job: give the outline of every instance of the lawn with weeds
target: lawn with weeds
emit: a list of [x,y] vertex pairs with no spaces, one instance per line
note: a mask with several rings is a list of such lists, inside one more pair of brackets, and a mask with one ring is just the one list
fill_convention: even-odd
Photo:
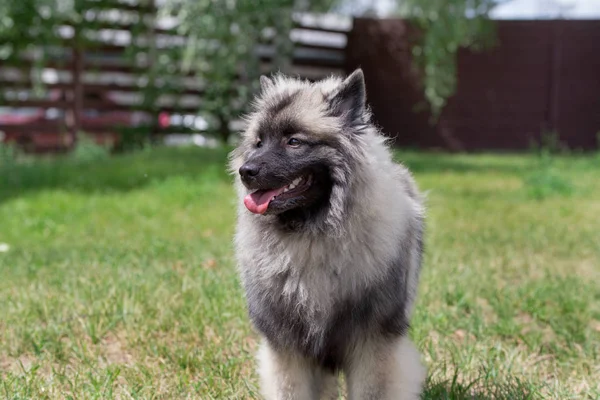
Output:
[[[164,399],[258,399],[254,360],[257,338],[250,327],[234,264],[231,245],[236,207],[230,178],[225,171],[226,150],[156,148],[118,156],[28,160],[13,160],[0,166],[0,398],[15,399],[115,398]],[[426,251],[419,296],[410,333],[422,353],[430,373],[424,399],[600,399],[600,157],[589,155],[553,156],[551,170],[534,155],[453,155],[400,152],[396,156],[412,169],[428,200]]]

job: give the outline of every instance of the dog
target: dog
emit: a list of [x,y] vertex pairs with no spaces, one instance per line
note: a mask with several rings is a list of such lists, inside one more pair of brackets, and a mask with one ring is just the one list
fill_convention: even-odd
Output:
[[419,399],[426,374],[419,353],[407,335],[418,284],[423,249],[424,209],[423,199],[408,169],[393,161],[388,141],[371,121],[371,113],[367,105],[364,74],[359,68],[344,79],[335,77],[313,82],[280,75],[260,77],[261,89],[246,120],[239,144],[230,154],[230,170],[236,175],[235,184],[239,200],[235,244],[236,256],[251,322],[262,338],[257,358],[261,393],[268,400],[338,399],[338,374],[344,373],[349,400]]

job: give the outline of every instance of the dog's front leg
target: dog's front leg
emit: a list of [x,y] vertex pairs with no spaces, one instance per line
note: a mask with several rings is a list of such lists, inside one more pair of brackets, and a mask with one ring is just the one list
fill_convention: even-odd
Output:
[[395,340],[380,342],[369,342],[356,348],[346,372],[349,396],[349,400],[419,400],[426,374],[426,370],[421,362],[419,352],[408,338],[404,337]]
[[263,341],[259,350],[258,357],[261,392],[266,400],[314,400],[318,399],[322,384],[317,367],[306,359],[296,354],[279,352],[274,349],[265,341]]

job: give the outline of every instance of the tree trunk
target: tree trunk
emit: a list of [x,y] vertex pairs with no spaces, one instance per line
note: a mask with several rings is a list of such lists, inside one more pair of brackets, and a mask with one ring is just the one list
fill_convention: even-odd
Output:
[[217,117],[219,121],[219,132],[218,130],[219,137],[224,144],[227,144],[229,138],[231,134],[231,131],[229,127],[229,122],[227,118],[222,114],[218,114]]

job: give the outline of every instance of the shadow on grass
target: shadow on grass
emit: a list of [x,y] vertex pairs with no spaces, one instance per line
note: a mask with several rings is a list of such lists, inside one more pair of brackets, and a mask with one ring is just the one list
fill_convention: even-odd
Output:
[[120,191],[124,192],[137,189],[175,176],[226,182],[230,179],[226,170],[228,149],[224,148],[213,149],[191,148],[155,148],[150,150],[86,161],[80,161],[65,156],[56,158],[32,159],[7,165],[0,165],[0,202],[39,191],[50,190],[61,190],[85,193],[111,192]]
[[[31,159],[21,162],[4,165],[0,163],[0,201],[4,201],[33,191],[55,189],[92,193],[100,191],[127,191],[142,187],[153,181],[162,180],[172,176],[181,176],[199,178],[208,171],[219,179],[229,179],[226,170],[228,148],[209,149],[199,148],[170,148],[158,147],[147,151],[143,151],[94,160],[80,161],[68,156],[47,159]],[[415,173],[430,173],[450,172],[459,173],[493,171],[516,173],[523,171],[523,166],[528,160],[522,157],[508,156],[476,156],[404,151],[396,152],[396,159],[403,162]]]
[[[226,182],[231,179],[226,170],[229,148],[208,149],[195,147],[185,148],[175,148],[157,147],[146,151],[142,151],[93,160],[80,161],[68,156],[46,159],[32,159],[7,165],[0,164],[0,202],[37,191],[48,190],[64,190],[91,193],[111,191],[130,191],[173,176],[188,177],[195,179],[208,179]],[[486,154],[470,155],[396,150],[395,159],[402,162],[415,173],[500,173],[514,175],[522,175],[530,169],[534,160],[530,154],[508,154],[500,155]]]
[[479,377],[467,382],[464,382],[458,379],[458,372],[455,371],[453,378],[445,380],[435,379],[429,379],[424,392],[421,397],[422,400],[528,400],[539,398],[538,388],[515,377],[505,378],[499,378],[496,374],[482,373]]

